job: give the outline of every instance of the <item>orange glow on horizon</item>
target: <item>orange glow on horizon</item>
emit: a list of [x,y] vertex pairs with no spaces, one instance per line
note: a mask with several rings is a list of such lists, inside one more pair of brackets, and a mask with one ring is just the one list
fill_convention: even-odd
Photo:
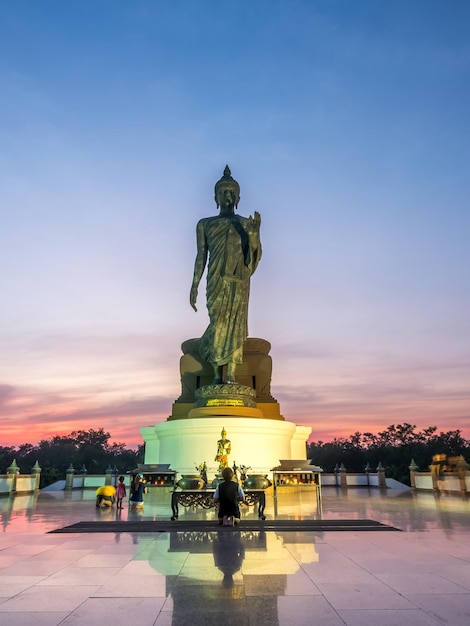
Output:
[[[107,418],[106,420],[89,422],[71,422],[66,420],[45,424],[21,424],[9,425],[2,428],[0,445],[6,447],[18,447],[23,444],[37,445],[41,440],[49,439],[56,436],[64,436],[78,430],[103,429],[110,434],[109,444],[124,444],[127,448],[134,449],[143,444],[140,432],[140,427],[147,426],[164,421],[164,419],[142,422],[139,417],[129,418]],[[307,443],[322,441],[324,443],[332,442],[335,438],[348,438],[356,432],[363,434],[369,432],[376,434],[385,430],[389,425],[403,423],[408,420],[398,421],[396,420],[383,422],[372,427],[370,422],[356,423],[353,428],[343,427],[339,429],[334,427],[326,429],[324,425],[302,423],[312,428],[312,432]],[[412,420],[407,421],[416,425],[416,431],[432,426],[437,426],[437,433],[453,430],[460,430],[464,439],[469,437],[467,423],[437,424],[429,422],[418,424]]]

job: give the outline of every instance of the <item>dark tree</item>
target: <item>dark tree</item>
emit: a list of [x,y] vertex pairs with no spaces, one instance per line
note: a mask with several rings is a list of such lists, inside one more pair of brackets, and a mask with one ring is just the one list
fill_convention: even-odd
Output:
[[34,446],[28,443],[21,445],[17,448],[0,448],[0,471],[5,471],[15,458],[22,473],[28,473],[37,461],[42,469],[41,476],[41,486],[43,487],[57,480],[64,479],[67,468],[72,464],[77,472],[84,466],[90,474],[103,474],[109,466],[116,467],[121,472],[126,472],[135,468],[138,462],[143,462],[143,445],[137,450],[130,450],[122,443],[109,444],[110,434],[101,428],[97,430],[91,429],[87,431],[83,430],[74,431],[67,435],[54,436],[40,441],[38,445]]
[[385,468],[386,475],[409,485],[409,466],[412,458],[421,470],[427,470],[435,454],[445,454],[449,456],[457,456],[462,455],[467,459],[470,455],[470,441],[463,438],[459,430],[438,433],[435,425],[416,432],[416,425],[405,423],[397,425],[390,425],[383,431],[377,434],[367,433],[362,434],[358,432],[347,438],[335,438],[331,443],[313,442],[308,446],[308,456],[316,465],[320,465],[326,472],[332,472],[336,466],[344,465],[349,472],[363,472],[367,462],[374,471],[380,462]]

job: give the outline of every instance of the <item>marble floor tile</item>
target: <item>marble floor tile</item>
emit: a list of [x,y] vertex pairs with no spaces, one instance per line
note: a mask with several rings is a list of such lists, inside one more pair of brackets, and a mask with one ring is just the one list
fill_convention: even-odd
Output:
[[407,598],[429,615],[441,623],[448,624],[452,626],[468,626],[470,623],[470,594],[443,594],[435,595],[431,594],[421,595],[416,595],[408,594]]
[[362,609],[366,608],[381,609],[404,609],[413,608],[410,602],[400,594],[381,582],[377,581],[376,582],[358,583],[352,583],[348,584],[340,582],[335,584],[329,583],[316,583],[319,589],[322,594],[335,609]]
[[288,575],[289,574],[294,574],[299,570],[299,565],[293,558],[271,559],[267,559],[260,560],[245,560],[242,567],[243,569],[243,573],[247,575],[255,573],[259,575],[263,574],[268,575],[272,573]]
[[31,587],[0,604],[0,622],[2,612],[56,612],[71,611],[75,609],[95,593],[96,586],[55,586],[43,587],[37,586]]
[[412,572],[402,571],[403,572],[377,574],[377,578],[394,590],[401,594],[434,594],[438,595],[443,594],[466,594],[470,593],[468,589],[460,585],[443,578],[440,574],[426,571],[422,571],[418,574],[416,571]]
[[165,576],[141,576],[137,577],[125,575],[121,573],[111,577],[108,577],[106,581],[95,590],[91,597],[138,598],[155,598],[166,597],[170,586]]
[[58,586],[62,587],[67,586],[76,587],[84,585],[101,585],[113,577],[119,572],[119,568],[98,567],[90,568],[83,568],[72,566],[66,566],[59,571],[43,579],[37,586]]
[[[34,587],[35,583],[32,579],[36,577],[23,577],[20,576],[16,577],[11,577],[9,582],[7,583],[0,577],[0,598],[3,602],[20,594],[26,590]],[[37,582],[43,578],[41,577],[36,579]],[[1,624],[1,618],[0,621]]]
[[326,543],[315,547],[319,559],[309,563],[302,563],[302,568],[314,582],[334,583],[339,582],[372,582],[375,578],[363,567],[362,563],[357,563],[335,547]]
[[34,572],[36,576],[46,577],[59,571],[69,564],[56,560],[48,560],[35,558],[34,561],[30,559],[20,561],[0,570],[0,585],[3,576],[26,576]]
[[61,624],[61,626],[68,626],[87,625],[91,626],[102,623],[114,626],[131,626],[135,624],[139,626],[153,626],[161,610],[163,602],[163,598],[91,598],[87,600],[71,613],[66,618]]
[[157,563],[156,565],[147,560],[137,559],[130,560],[121,570],[121,572],[126,575],[139,577],[140,576],[155,576],[166,575],[170,576],[179,574],[181,570],[183,561],[172,559],[167,560],[163,557],[156,559]]
[[121,568],[131,561],[134,555],[129,554],[114,554],[102,553],[101,551],[88,554],[77,560],[73,563],[74,567],[81,568],[79,567],[87,568],[100,567]]
[[58,626],[64,623],[64,619],[70,614],[67,612],[44,612],[40,613],[34,611],[21,613],[16,612],[10,613],[1,613],[1,626]]
[[[232,609],[226,611],[221,607],[218,611],[214,611],[202,609],[203,610],[195,609],[196,610],[180,609],[174,613],[164,612],[160,613],[153,626],[250,626],[249,616],[245,609],[236,610]],[[258,622],[258,626],[264,626],[264,625]],[[271,621],[270,626],[275,626]]]
[[29,556],[25,555],[20,555],[22,556],[11,554],[4,554],[0,553],[0,575],[2,570],[18,563],[22,561],[27,561]]
[[[184,581],[177,581],[177,584],[170,590],[161,611],[172,614],[174,612],[180,613],[185,611],[224,610],[229,604],[233,609],[241,610],[246,604],[246,600],[244,587],[242,581],[222,581],[216,586],[196,589],[193,585],[190,589],[186,586]],[[184,600],[186,592],[188,601]]]
[[[312,596],[286,597],[278,597],[277,608],[277,622],[272,622],[282,626],[322,626],[345,626],[337,612],[323,596]],[[256,622],[250,620],[250,625],[255,626]]]
[[4,549],[1,553],[5,556],[15,555],[28,557],[40,554],[49,551],[52,547],[49,545],[45,545],[38,543],[32,543],[24,544],[18,543],[14,545]]
[[439,575],[444,578],[461,586],[470,591],[470,562],[466,563],[461,563],[458,565],[450,567],[448,566],[440,567],[438,571]]
[[264,575],[244,575],[243,580],[246,596],[255,596],[259,595],[266,596],[288,596],[292,595],[299,596],[310,595],[314,596],[320,594],[318,587],[312,582],[304,572],[299,571],[295,574],[291,575],[278,574]]
[[399,610],[379,610],[370,609],[366,610],[340,610],[337,612],[347,626],[367,626],[371,625],[386,626],[442,626],[442,622],[433,618],[427,613],[419,609]]
[[66,565],[75,563],[82,558],[92,553],[93,549],[74,549],[64,548],[62,547],[37,555],[34,560],[30,558],[30,562],[34,562],[41,559],[46,559],[50,562],[57,562],[58,564],[62,563]]

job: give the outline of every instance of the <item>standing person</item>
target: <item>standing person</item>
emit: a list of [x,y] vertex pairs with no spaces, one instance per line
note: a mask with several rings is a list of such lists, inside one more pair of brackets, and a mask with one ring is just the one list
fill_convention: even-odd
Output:
[[243,346],[248,334],[248,306],[251,276],[255,271],[261,258],[260,228],[261,218],[258,212],[248,218],[235,214],[240,197],[240,188],[238,182],[232,178],[228,164],[221,179],[215,184],[215,200],[220,213],[216,216],[201,219],[197,225],[197,253],[190,296],[190,303],[195,312],[199,284],[208,259],[206,294],[210,324],[199,342],[199,351],[202,357],[212,364],[214,372],[213,384],[235,383],[235,367],[243,362]]
[[120,475],[118,481],[119,481],[117,485],[116,490],[117,507],[118,509],[122,509],[123,508],[122,503],[124,497],[126,497],[126,488],[124,482],[124,476]]
[[245,497],[243,490],[239,484],[233,481],[233,470],[227,466],[222,473],[224,481],[217,486],[213,498],[215,503],[219,503],[218,517],[220,525],[231,526],[240,522],[240,515],[239,502],[244,501]]
[[131,483],[130,488],[130,495],[129,504],[132,509],[142,509],[144,505],[143,496],[146,492],[142,474],[137,474]]

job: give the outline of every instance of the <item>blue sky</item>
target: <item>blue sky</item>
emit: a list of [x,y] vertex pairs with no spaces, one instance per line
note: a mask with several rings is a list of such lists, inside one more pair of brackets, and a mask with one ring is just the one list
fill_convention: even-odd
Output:
[[359,431],[377,432],[392,423],[410,422],[420,427],[459,428],[470,438],[470,280],[469,212],[470,4],[463,0],[215,1],[209,0],[0,1],[0,248],[2,304],[0,308],[0,445],[13,445],[79,429],[105,427],[118,441],[140,444],[139,428],[166,419],[179,392],[180,344],[203,333],[208,321],[201,288],[197,314],[189,306],[197,220],[216,213],[212,189],[227,162],[241,186],[240,214],[247,216],[258,210],[262,217],[263,260],[252,280],[249,321],[250,335],[271,341],[273,362],[272,390],[286,419],[313,427],[313,438],[325,440]]

